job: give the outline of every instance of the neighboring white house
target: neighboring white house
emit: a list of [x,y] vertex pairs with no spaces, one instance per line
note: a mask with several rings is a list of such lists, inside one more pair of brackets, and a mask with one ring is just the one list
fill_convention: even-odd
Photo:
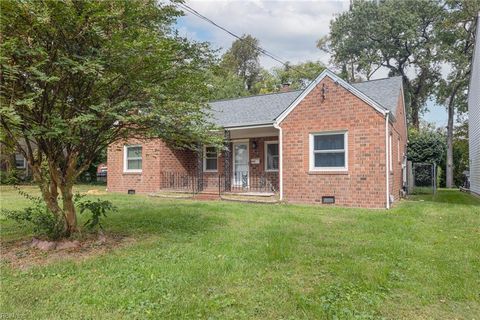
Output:
[[469,142],[470,164],[469,162],[470,170],[470,190],[475,193],[480,195],[480,11],[477,19],[476,42],[473,56],[471,77],[470,81],[468,97],[469,119]]

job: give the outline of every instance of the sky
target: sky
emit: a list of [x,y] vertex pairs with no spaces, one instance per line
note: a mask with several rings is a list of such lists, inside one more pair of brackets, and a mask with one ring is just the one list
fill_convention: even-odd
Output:
[[[316,46],[316,41],[329,33],[330,20],[349,8],[349,0],[323,0],[309,1],[299,0],[295,1],[273,0],[235,0],[231,1],[223,0],[187,0],[186,4],[211,20],[238,35],[249,34],[260,40],[260,46],[285,61],[296,63],[310,60],[315,61],[320,61],[327,66],[331,65],[328,54],[321,52]],[[235,39],[227,33],[193,15],[188,13],[177,21],[177,28],[180,34],[193,40],[210,42],[213,48],[219,49],[221,53],[227,50]],[[447,122],[447,115],[445,109],[430,102],[427,107],[430,111],[423,116],[426,121],[433,122],[438,126],[445,126]],[[263,67],[268,69],[281,65],[267,56],[262,56],[259,61]],[[381,78],[386,76],[386,72],[378,71],[373,78]]]

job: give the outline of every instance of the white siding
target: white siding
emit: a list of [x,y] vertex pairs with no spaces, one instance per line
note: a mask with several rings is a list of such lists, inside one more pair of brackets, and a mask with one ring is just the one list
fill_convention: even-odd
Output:
[[480,20],[480,12],[477,21],[476,42],[473,59],[472,72],[470,81],[468,102],[469,112],[469,142],[470,164],[470,171],[471,191],[480,194],[480,28],[479,24]]

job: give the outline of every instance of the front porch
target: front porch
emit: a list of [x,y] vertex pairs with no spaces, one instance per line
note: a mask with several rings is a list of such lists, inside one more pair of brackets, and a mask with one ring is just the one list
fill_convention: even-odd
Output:
[[181,194],[192,197],[202,194],[216,195],[222,198],[248,199],[257,198],[278,198],[279,190],[279,157],[278,130],[270,126],[263,126],[250,128],[231,128],[225,131],[225,149],[217,152],[213,147],[205,146],[197,153],[191,153],[195,160],[191,170],[178,172],[162,171],[161,175],[159,193],[176,195]]

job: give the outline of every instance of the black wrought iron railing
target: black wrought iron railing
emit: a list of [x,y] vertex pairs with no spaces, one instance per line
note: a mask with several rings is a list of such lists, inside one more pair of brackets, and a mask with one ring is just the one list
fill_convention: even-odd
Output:
[[221,176],[219,180],[220,181],[219,186],[220,193],[225,192],[277,192],[279,189],[279,177],[278,172],[264,172],[260,173],[244,171],[238,171],[229,176]]
[[203,191],[218,192],[220,194],[227,192],[234,192],[238,193],[245,192],[278,192],[279,188],[279,176],[278,172],[264,172],[260,173],[244,171],[238,171],[231,174],[205,172],[201,174],[184,172],[161,172],[160,189],[180,191],[196,193]]
[[161,172],[160,189],[161,189],[190,192],[194,192],[198,191],[198,178],[195,174],[186,172]]

